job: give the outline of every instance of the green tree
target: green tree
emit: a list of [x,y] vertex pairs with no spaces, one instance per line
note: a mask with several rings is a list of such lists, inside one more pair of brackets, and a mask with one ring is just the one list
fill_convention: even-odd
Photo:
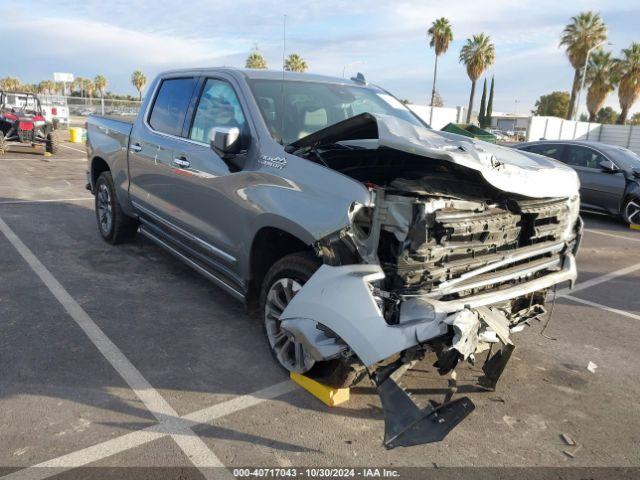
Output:
[[267,69],[268,67],[267,63],[262,54],[255,48],[246,59],[245,67],[251,69]]
[[634,42],[626,49],[622,49],[622,58],[619,60],[617,70],[620,80],[618,91],[618,95],[621,111],[617,123],[621,125],[625,123],[630,109],[633,105],[640,95],[640,43]]
[[581,85],[582,72],[586,61],[587,54],[591,49],[607,40],[607,28],[599,14],[589,11],[572,17],[572,22],[565,27],[561,37],[560,46],[564,46],[568,57],[571,64],[574,69],[574,77],[566,119],[571,119],[577,106],[575,105],[577,95]]
[[491,84],[490,89],[489,98],[486,111],[485,118],[485,122],[487,126],[491,126],[491,121],[493,105],[494,93],[494,77],[492,76]]
[[304,72],[309,68],[306,62],[300,55],[296,53],[292,53],[286,58],[284,68],[286,71],[299,72]]
[[143,72],[139,70],[137,70],[132,73],[131,82],[138,92],[140,102],[142,99],[142,91],[147,83],[147,79]]
[[485,35],[484,33],[480,33],[467,40],[460,53],[459,61],[466,66],[467,73],[472,83],[466,122],[470,122],[477,79],[483,74],[486,69],[494,63],[495,59],[495,48],[489,36]]
[[612,107],[608,106],[600,109],[596,117],[596,122],[604,124],[614,124],[619,116],[619,113],[615,111]]
[[536,101],[534,110],[531,112],[535,115],[542,116],[553,116],[563,118],[567,116],[570,100],[570,94],[567,92],[559,91],[555,91],[550,94],[543,95]]
[[486,117],[486,102],[487,90],[486,77],[484,80],[482,96],[481,97],[480,108],[479,112],[478,117],[479,126],[483,128],[485,127]]
[[632,125],[640,125],[640,112],[635,112],[637,113],[633,114],[629,122]]
[[430,47],[435,48],[435,63],[430,106],[435,106],[436,85],[438,62],[439,56],[447,52],[450,44],[453,39],[452,28],[449,20],[443,17],[434,21],[427,32]]
[[108,83],[107,78],[102,75],[97,75],[94,79],[93,83],[96,89],[100,94],[101,97],[103,97]]
[[589,85],[587,96],[587,106],[589,113],[589,121],[594,122],[599,111],[603,106],[607,97],[615,88],[617,81],[616,67],[617,63],[610,52],[596,51],[590,57],[587,69],[586,80]]

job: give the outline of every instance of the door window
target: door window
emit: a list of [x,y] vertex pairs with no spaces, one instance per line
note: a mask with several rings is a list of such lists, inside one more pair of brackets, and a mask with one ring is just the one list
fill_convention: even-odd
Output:
[[562,157],[564,146],[556,144],[543,144],[539,145],[533,145],[528,147],[527,150],[533,153],[539,154],[545,156],[558,160],[564,161]]
[[606,160],[605,157],[598,152],[587,147],[577,146],[568,146],[567,161],[568,165],[598,169],[599,169],[599,163],[604,160]]
[[196,82],[195,78],[180,78],[176,79],[168,79],[163,81],[156,97],[149,119],[150,126],[155,130],[164,133],[177,136],[181,135],[186,114],[193,92]]
[[212,139],[212,132],[215,127],[236,127],[243,131],[245,124],[245,118],[242,111],[239,100],[232,87],[227,82],[215,79],[209,79],[205,84],[194,118],[189,137],[192,140],[208,144]]

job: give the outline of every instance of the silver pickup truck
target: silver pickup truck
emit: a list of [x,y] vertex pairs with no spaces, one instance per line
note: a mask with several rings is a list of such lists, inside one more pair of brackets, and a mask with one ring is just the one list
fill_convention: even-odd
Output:
[[440,374],[452,372],[459,363],[485,357],[480,385],[493,390],[513,350],[513,334],[544,315],[547,292],[576,278],[575,255],[581,236],[577,174],[570,168],[549,158],[432,130],[386,90],[367,84],[361,75],[351,80],[293,73],[218,68],[172,71],[161,74],[151,84],[139,114],[133,123],[96,116],[88,118],[88,187],[94,194],[99,233],[114,245],[139,233],[167,250],[246,304],[250,312],[263,322],[268,343],[277,361],[286,369],[334,386],[350,385],[368,374],[378,389],[387,419],[385,445],[391,447],[440,439],[474,408],[468,398],[419,410],[395,382],[404,371],[426,355],[433,355]]

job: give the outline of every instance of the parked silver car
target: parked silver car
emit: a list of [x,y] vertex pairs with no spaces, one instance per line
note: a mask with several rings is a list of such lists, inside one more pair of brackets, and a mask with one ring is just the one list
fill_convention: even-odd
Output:
[[263,322],[269,346],[283,368],[335,386],[350,385],[369,372],[381,397],[387,420],[385,443],[388,447],[438,440],[474,409],[468,397],[421,411],[395,383],[400,374],[428,353],[435,355],[439,373],[449,373],[462,361],[474,361],[477,353],[489,351],[480,384],[493,389],[514,348],[511,335],[544,314],[547,291],[576,279],[575,255],[581,234],[577,176],[572,169],[544,157],[432,130],[387,91],[367,83],[362,76],[350,80],[302,74],[224,68],[165,72],[155,79],[134,122],[91,116],[88,121],[88,188],[94,193],[99,232],[105,240],[116,244],[139,232],[169,251],[239,299]]

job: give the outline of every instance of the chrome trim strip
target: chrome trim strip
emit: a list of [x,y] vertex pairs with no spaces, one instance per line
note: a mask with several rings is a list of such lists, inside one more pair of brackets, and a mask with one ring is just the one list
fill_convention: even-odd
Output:
[[[514,272],[497,275],[501,272],[497,272],[495,277],[477,281],[471,283],[455,286],[437,291],[436,296],[440,296],[459,292],[460,291],[482,287],[493,284],[497,284],[512,280],[524,278],[542,270],[555,268],[560,266],[561,262],[560,258],[554,258],[546,262]],[[427,295],[431,296],[432,292]]]
[[433,305],[436,312],[441,313],[450,313],[459,311],[465,308],[472,308],[504,302],[536,291],[545,289],[561,283],[569,281],[573,283],[577,277],[577,271],[575,259],[572,254],[566,254],[564,261],[564,265],[561,271],[555,272],[519,285],[506,289],[484,293],[474,296],[457,299],[449,301],[442,301],[436,300],[427,296],[421,296],[427,302]]
[[230,263],[236,263],[236,258],[214,246],[167,220],[152,212],[138,203],[132,200],[131,202],[133,206],[147,215],[178,233],[197,243],[210,252],[226,261]]
[[545,246],[538,249],[527,251],[522,253],[518,253],[517,250],[506,258],[502,260],[488,264],[484,266],[465,273],[456,278],[443,282],[435,289],[431,293],[438,294],[452,286],[481,274],[489,272],[492,270],[535,256],[548,253],[558,253],[565,248],[565,242],[560,242],[554,244]]
[[142,225],[139,230],[141,234],[168,251],[188,265],[210,280],[226,290],[235,297],[240,300],[245,300],[245,295],[226,283],[225,281],[219,278],[165,242],[145,229]]

